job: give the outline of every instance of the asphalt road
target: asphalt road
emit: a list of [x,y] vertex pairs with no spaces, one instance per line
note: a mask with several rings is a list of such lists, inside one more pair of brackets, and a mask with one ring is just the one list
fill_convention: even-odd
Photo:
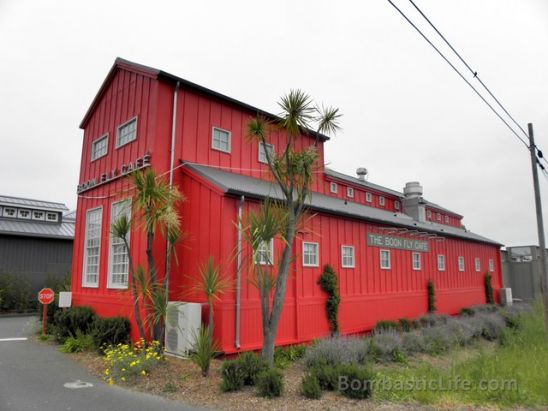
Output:
[[[34,317],[13,317],[11,318],[0,318],[0,411],[93,411],[97,410],[106,411],[147,411],[198,410],[196,408],[173,402],[160,397],[134,392],[121,388],[106,385],[90,374],[65,354],[59,352],[57,347],[33,341],[32,333],[36,326]],[[93,384],[92,387],[73,389],[65,388],[64,384],[78,380]],[[7,339],[28,337],[28,340],[5,340]]]

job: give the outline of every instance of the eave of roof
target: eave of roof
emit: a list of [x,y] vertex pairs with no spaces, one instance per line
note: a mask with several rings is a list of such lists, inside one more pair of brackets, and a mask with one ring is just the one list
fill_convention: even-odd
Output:
[[69,240],[73,240],[75,227],[74,221],[55,223],[40,222],[34,221],[11,220],[0,218],[0,234],[5,235],[44,238],[60,239]]
[[0,205],[16,207],[45,210],[50,211],[63,212],[69,209],[62,203],[53,202],[41,200],[19,197],[0,195]]

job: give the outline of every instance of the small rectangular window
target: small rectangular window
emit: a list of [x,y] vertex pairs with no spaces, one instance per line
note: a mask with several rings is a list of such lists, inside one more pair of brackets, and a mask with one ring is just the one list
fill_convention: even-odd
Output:
[[384,206],[385,204],[385,198],[383,196],[379,196],[379,204],[380,206]]
[[354,268],[355,266],[355,250],[353,246],[344,246],[344,244],[341,248],[341,254],[342,264],[341,264],[343,268]]
[[5,217],[16,218],[17,214],[17,209],[15,208],[8,207],[4,207],[3,212],[3,216]]
[[347,197],[352,198],[354,197],[354,189],[351,187],[347,187]]
[[416,271],[421,270],[421,254],[418,252],[413,252],[412,255],[412,269]]
[[102,208],[95,208],[97,209],[88,210],[86,214],[86,225],[84,247],[84,259],[83,257],[84,267],[82,280],[84,287],[98,287],[99,277],[100,257],[102,212]]
[[445,271],[445,256],[443,255],[438,255],[437,258],[438,271]]
[[264,241],[260,243],[257,249],[255,256],[255,264],[266,265],[273,265],[274,249],[273,251],[274,242],[272,238],[268,243],[264,242]]
[[444,219],[445,223],[449,223],[449,216],[445,215]]
[[[129,258],[126,246],[123,240],[118,237],[115,237],[111,232],[110,241],[109,261],[108,288],[127,288],[128,282],[129,262]],[[131,217],[131,200],[122,200],[124,201],[113,202],[111,210],[111,228],[123,215],[129,220]],[[130,233],[127,234],[126,239],[129,245],[130,239]]]
[[441,215],[442,214],[438,213],[436,215],[437,220],[440,221],[441,221]]
[[459,272],[464,272],[465,270],[465,261],[463,256],[459,256],[458,259],[458,266]]
[[366,194],[366,202],[367,202],[371,203],[372,201],[372,194],[368,192]]
[[427,218],[431,219],[432,217],[432,212],[429,210],[426,211]]
[[391,267],[391,260],[390,251],[388,250],[380,250],[380,268],[383,269],[390,269]]
[[212,147],[213,149],[227,153],[231,153],[231,132],[214,127],[212,131]]
[[333,182],[331,182],[330,185],[330,192],[333,193],[337,193],[338,187],[337,188],[337,183]]
[[52,222],[57,222],[59,217],[59,214],[54,212],[48,212],[46,215],[46,220]]
[[42,211],[33,211],[32,215],[32,219],[35,220],[44,220],[45,218],[45,213]]
[[23,219],[31,219],[31,211],[27,209],[18,209],[18,218]]
[[494,272],[494,261],[493,259],[489,259],[489,263],[488,261],[489,267],[489,272]]
[[480,272],[481,270],[481,263],[480,258],[475,258],[475,270],[476,272]]
[[272,161],[274,157],[275,153],[274,145],[268,143],[264,144],[260,142],[258,147],[258,161],[262,163],[268,164],[268,160],[266,155],[265,146],[271,160]]
[[400,208],[401,206],[399,201],[395,201],[394,204],[395,211],[396,210],[400,210]]
[[116,140],[116,149],[135,140],[136,138],[136,130],[137,118],[134,118],[119,126],[118,128]]
[[108,134],[103,136],[92,142],[91,153],[91,161],[93,161],[97,159],[106,155],[108,150]]
[[315,267],[319,266],[319,255],[318,250],[319,246],[318,243],[308,242],[303,242],[303,266],[308,267]]

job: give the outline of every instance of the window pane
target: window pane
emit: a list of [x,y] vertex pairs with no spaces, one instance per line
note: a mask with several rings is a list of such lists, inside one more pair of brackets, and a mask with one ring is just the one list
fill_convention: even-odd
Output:
[[212,144],[212,148],[218,150],[225,152],[230,152],[230,133],[226,131],[215,128],[213,129]]
[[118,128],[116,146],[119,147],[132,141],[136,139],[136,119],[134,119]]
[[84,263],[85,262],[83,279],[84,285],[97,285],[98,281],[99,265],[100,243],[102,213],[102,209],[95,209],[95,210],[88,211],[86,218],[85,249]]
[[[127,286],[128,279],[129,259],[126,246],[123,240],[111,234],[110,243],[110,253],[109,258],[110,262],[109,273],[109,286]],[[111,226],[123,216],[129,219],[131,214],[131,202],[128,200],[117,202],[112,204],[111,215]],[[128,244],[130,239],[128,232],[127,238]]]

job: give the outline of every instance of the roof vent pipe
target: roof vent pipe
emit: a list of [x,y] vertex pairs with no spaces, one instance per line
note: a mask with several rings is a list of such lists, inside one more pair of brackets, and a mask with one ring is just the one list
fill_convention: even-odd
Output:
[[364,181],[368,173],[368,171],[365,167],[361,167],[356,170],[356,173],[359,180]]
[[426,222],[425,207],[425,202],[422,197],[423,193],[423,189],[419,182],[415,181],[413,182],[407,182],[403,190],[404,196],[402,203],[403,203],[403,212],[412,218],[416,221],[421,222]]

